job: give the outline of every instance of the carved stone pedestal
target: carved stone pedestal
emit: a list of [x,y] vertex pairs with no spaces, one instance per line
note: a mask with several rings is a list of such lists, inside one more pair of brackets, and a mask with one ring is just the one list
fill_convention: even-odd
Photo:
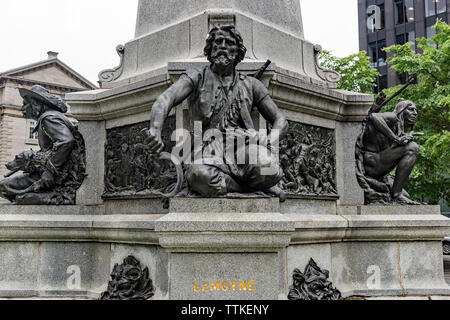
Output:
[[439,206],[379,206],[358,206],[347,211],[360,213],[359,214],[312,216],[289,214],[289,218],[295,221],[296,229],[288,249],[288,269],[291,274],[293,269],[306,265],[310,256],[323,268],[330,270],[330,280],[341,292],[343,297],[360,296],[368,297],[381,296],[417,296],[450,295],[450,289],[444,280],[443,267],[442,238],[449,233],[450,220],[439,214]]
[[[117,68],[101,72],[99,78],[102,89],[68,94],[66,99],[86,141],[87,176],[77,194],[77,206],[60,207],[0,205],[0,297],[59,297],[98,298],[106,290],[111,277],[121,273],[121,263],[138,264],[145,273],[146,284],[143,296],[155,299],[287,299],[295,274],[298,280],[307,265],[311,266],[304,274],[319,273],[322,282],[330,280],[345,298],[355,296],[419,296],[450,295],[449,287],[444,283],[441,241],[450,231],[450,221],[439,214],[439,207],[370,207],[362,206],[364,195],[356,180],[355,143],[374,98],[370,95],[337,90],[338,75],[333,71],[323,69],[317,62],[321,47],[304,39],[299,0],[255,1],[193,0],[140,0],[135,39],[117,48],[121,61]],[[153,161],[146,150],[144,133],[149,126],[151,110],[158,97],[187,69],[200,69],[209,63],[204,55],[205,38],[212,27],[231,23],[240,31],[247,47],[247,56],[236,68],[245,77],[255,75],[268,58],[273,62],[261,78],[271,97],[288,121],[290,129],[280,146],[280,164],[284,172],[280,187],[288,194],[285,204],[273,198],[249,198],[219,199],[171,198],[168,210],[160,196],[173,190],[174,167]],[[161,135],[167,152],[171,152],[175,142],[170,139],[175,129],[191,130],[188,104],[177,105],[169,114]],[[267,129],[266,120],[256,111],[251,114],[255,129]],[[112,285],[106,297],[118,297]]]
[[155,229],[159,238],[160,245],[169,251],[169,282],[168,299],[218,300],[225,299],[250,299],[254,300],[265,299],[273,300],[286,298],[286,253],[294,228],[294,223],[281,214],[278,199],[171,199],[170,213],[156,222]]
[[0,298],[98,298],[106,289],[115,264],[120,264],[129,256],[135,257],[144,268],[148,268],[154,288],[154,300],[179,299],[286,299],[292,285],[295,268],[303,271],[312,258],[322,270],[329,270],[329,280],[344,298],[359,296],[365,297],[450,296],[450,289],[444,280],[442,246],[441,242],[444,236],[450,234],[450,220],[439,214],[439,206],[389,207],[372,207],[360,206],[349,210],[349,214],[334,214],[321,203],[316,206],[292,198],[289,204],[280,205],[276,199],[198,199],[171,199],[169,213],[152,214],[153,200],[130,201],[130,212],[125,211],[127,201],[110,205],[61,207],[59,214],[54,207],[42,206],[24,207],[0,204]]

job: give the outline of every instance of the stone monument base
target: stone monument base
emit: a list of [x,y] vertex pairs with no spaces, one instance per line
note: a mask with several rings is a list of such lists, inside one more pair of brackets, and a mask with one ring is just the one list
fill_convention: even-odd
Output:
[[[287,299],[294,269],[303,270],[312,257],[319,267],[330,271],[330,280],[345,298],[450,296],[450,289],[444,280],[442,248],[441,240],[450,233],[450,220],[439,214],[439,207],[430,206],[396,207],[357,206],[346,211],[360,214],[345,214],[346,208],[337,208],[334,214],[319,214],[316,206],[310,212],[304,208],[295,213],[295,206],[301,207],[302,200],[291,199],[288,210],[275,199],[171,199],[169,214],[139,214],[138,207],[145,208],[145,200],[134,206],[132,214],[125,214],[125,205],[114,205],[109,208],[120,208],[120,214],[106,214],[105,206],[83,206],[61,207],[58,216],[52,207],[25,207],[0,204],[0,298],[98,298],[107,288],[110,273],[116,263],[121,264],[125,257],[132,255],[148,268],[155,288],[155,296],[151,299],[219,299],[255,299],[268,300]],[[154,203],[148,200],[148,207]]]

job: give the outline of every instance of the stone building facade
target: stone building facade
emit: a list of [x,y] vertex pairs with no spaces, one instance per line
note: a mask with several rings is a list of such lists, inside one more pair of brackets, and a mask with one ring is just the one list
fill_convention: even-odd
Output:
[[[57,96],[64,97],[66,93],[96,89],[96,86],[58,59],[58,53],[54,52],[48,52],[48,58],[45,60],[4,72],[0,72],[0,178],[8,172],[4,164],[13,159],[15,155],[20,153],[28,149],[39,149],[37,138],[37,134],[32,132],[36,122],[23,118],[21,111],[23,101],[19,93],[18,87],[30,88],[34,85],[41,85]],[[77,122],[71,115],[69,110],[68,116],[71,121]]]

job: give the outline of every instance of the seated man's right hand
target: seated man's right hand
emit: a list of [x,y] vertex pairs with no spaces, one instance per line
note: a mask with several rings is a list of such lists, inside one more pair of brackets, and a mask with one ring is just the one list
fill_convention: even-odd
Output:
[[153,132],[155,131],[151,129],[148,132],[148,137],[145,142],[147,146],[147,148],[150,154],[153,154],[158,155],[163,151],[165,146],[162,140],[161,135],[161,134],[157,132]]

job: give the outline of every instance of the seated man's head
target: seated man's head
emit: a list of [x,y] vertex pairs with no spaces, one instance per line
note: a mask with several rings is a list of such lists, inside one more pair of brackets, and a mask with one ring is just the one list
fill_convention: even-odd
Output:
[[404,100],[400,100],[395,109],[394,112],[397,116],[401,123],[404,128],[413,128],[417,120],[418,112],[417,106],[411,101]]
[[224,67],[227,67],[231,65],[234,67],[244,59],[247,50],[244,45],[243,40],[239,32],[234,28],[236,27],[229,25],[231,26],[214,27],[210,32],[206,41],[206,46],[204,50],[204,54],[212,64],[220,65]]

